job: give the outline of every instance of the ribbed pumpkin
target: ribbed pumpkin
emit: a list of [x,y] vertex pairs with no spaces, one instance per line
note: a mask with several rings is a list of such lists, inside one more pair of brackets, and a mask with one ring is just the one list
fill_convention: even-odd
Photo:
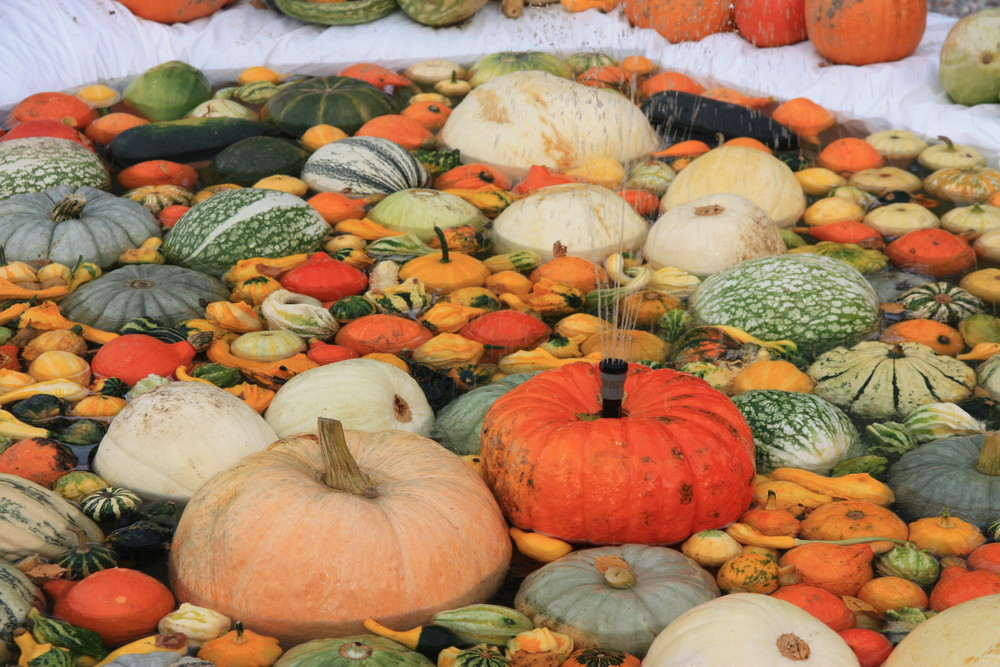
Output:
[[297,137],[314,125],[327,124],[339,128],[348,134],[353,134],[367,121],[377,116],[395,112],[395,105],[391,97],[371,84],[356,78],[335,76],[325,76],[300,81],[283,88],[270,97],[261,110],[262,118],[284,132]]
[[736,519],[751,504],[754,449],[750,429],[731,401],[697,377],[668,369],[652,371],[647,367],[630,363],[626,379],[622,418],[600,418],[600,380],[597,364],[577,363],[542,373],[501,396],[487,412],[482,431],[483,473],[509,520],[516,526],[574,542],[667,544],[680,542],[699,530],[718,528]]
[[821,55],[836,64],[863,65],[900,60],[912,54],[920,43],[925,32],[928,7],[926,0],[805,0],[806,28],[809,40]]
[[219,611],[291,646],[311,639],[362,633],[361,620],[370,617],[389,627],[409,628],[428,622],[435,612],[487,600],[498,588],[507,571],[511,548],[506,525],[489,491],[472,467],[428,438],[397,431],[348,431],[338,438],[339,423],[323,419],[319,438],[311,434],[288,437],[215,476],[191,499],[182,516],[170,549],[171,583],[179,600]]

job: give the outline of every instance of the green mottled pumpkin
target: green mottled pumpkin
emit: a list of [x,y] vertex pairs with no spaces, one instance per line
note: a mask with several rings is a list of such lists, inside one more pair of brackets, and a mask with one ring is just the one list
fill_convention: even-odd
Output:
[[280,657],[272,667],[426,667],[434,664],[426,657],[405,647],[400,643],[373,635],[357,635],[339,638],[326,638],[311,640],[294,646]]
[[36,394],[13,404],[9,409],[16,418],[31,425],[50,429],[59,424],[61,420],[69,410],[69,403],[51,394]]
[[906,318],[931,319],[956,327],[964,318],[984,312],[985,304],[983,300],[958,286],[945,282],[931,282],[911,288],[900,295],[899,300],[906,309]]
[[134,491],[121,487],[110,486],[86,494],[78,499],[79,506],[82,512],[93,520],[111,522],[129,516],[141,506],[143,500]]
[[367,82],[355,78],[335,76],[325,76],[300,81],[284,87],[269,98],[261,109],[262,119],[288,134],[299,138],[311,126],[326,124],[339,128],[349,135],[353,135],[367,121],[377,116],[395,113],[396,105],[392,97]]

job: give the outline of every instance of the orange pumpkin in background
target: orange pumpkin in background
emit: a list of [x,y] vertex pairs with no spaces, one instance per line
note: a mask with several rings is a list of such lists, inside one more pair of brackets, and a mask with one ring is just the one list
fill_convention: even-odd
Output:
[[859,65],[896,61],[911,55],[919,45],[925,32],[928,7],[926,0],[805,0],[806,29],[809,40],[820,55],[836,64]]
[[168,24],[188,22],[209,15],[231,3],[236,0],[118,0],[135,15],[141,18]]
[[711,34],[733,30],[733,12],[731,3],[727,0],[624,0],[623,5],[625,14],[632,25],[641,28],[652,28],[671,43],[690,41],[698,41]]
[[544,372],[502,395],[487,412],[482,429],[483,473],[509,520],[516,526],[569,541],[599,544],[675,544],[701,530],[718,528],[736,520],[751,504],[755,469],[753,439],[746,421],[729,399],[696,376],[668,369],[655,370],[636,364],[628,364],[621,418],[601,418],[600,375],[597,364],[577,363]]

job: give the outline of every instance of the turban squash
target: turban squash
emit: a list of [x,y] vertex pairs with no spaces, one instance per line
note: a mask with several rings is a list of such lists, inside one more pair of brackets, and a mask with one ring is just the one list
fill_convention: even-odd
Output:
[[637,364],[628,365],[622,418],[600,418],[600,376],[597,365],[583,362],[544,372],[499,397],[485,416],[482,433],[483,472],[507,517],[514,525],[569,541],[599,544],[668,544],[680,542],[699,530],[721,527],[736,519],[750,504],[755,471],[753,439],[749,427],[731,400],[697,377],[669,369],[652,370]]

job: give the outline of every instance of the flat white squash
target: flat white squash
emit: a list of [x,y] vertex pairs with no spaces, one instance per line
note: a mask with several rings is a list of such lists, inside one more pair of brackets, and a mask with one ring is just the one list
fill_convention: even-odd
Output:
[[340,421],[344,428],[367,431],[402,430],[428,437],[434,422],[434,414],[421,388],[410,375],[390,364],[370,359],[349,359],[307,370],[295,376],[282,386],[275,395],[265,415],[267,422],[280,437],[316,432],[318,417],[326,417]]
[[545,260],[553,258],[553,247],[557,241],[566,247],[568,255],[600,262],[611,253],[639,249],[645,241],[649,226],[645,219],[638,215],[626,201],[610,190],[599,186],[575,183],[542,188],[508,206],[494,221],[491,235],[494,253],[505,253],[523,249],[533,250]]
[[222,389],[199,382],[185,381],[166,384],[141,395],[127,406],[115,417],[99,446],[94,461],[94,471],[111,484],[132,489],[145,500],[170,500],[183,505],[205,481],[217,473],[234,465],[248,454],[261,450],[279,438],[260,415],[238,398]]
[[658,147],[659,138],[646,117],[632,101],[614,90],[592,88],[542,71],[523,71],[503,75],[475,88],[456,106],[438,136],[448,148],[460,150],[463,163],[486,163],[499,169],[515,179],[522,179],[531,165],[541,165],[560,171],[578,167],[595,158],[610,157],[623,163],[644,157]]

